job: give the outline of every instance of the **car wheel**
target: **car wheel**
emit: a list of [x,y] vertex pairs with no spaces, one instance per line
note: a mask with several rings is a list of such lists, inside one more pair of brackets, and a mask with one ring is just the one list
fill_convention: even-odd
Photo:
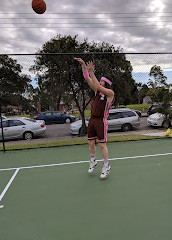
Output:
[[70,123],[71,122],[70,118],[66,118],[65,121],[65,123]]
[[130,131],[132,128],[131,124],[123,124],[121,128],[123,130],[121,131],[127,132],[125,131]]
[[25,132],[23,135],[24,140],[31,140],[33,137],[33,133],[31,132]]
[[165,128],[169,128],[170,126],[170,124],[168,120],[164,120],[162,124],[162,127]]

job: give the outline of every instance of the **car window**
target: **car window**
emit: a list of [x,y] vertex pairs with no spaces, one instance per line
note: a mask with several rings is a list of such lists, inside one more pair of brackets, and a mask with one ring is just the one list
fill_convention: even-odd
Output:
[[123,117],[132,117],[137,115],[135,113],[131,111],[126,111],[128,112],[122,112]]
[[25,125],[22,121],[18,120],[9,120],[9,125],[10,127],[14,126],[18,126]]
[[61,116],[61,113],[55,112],[52,114],[55,116]]
[[151,109],[154,108],[159,108],[163,106],[161,105],[153,105],[152,104]]
[[44,114],[47,116],[51,116],[53,114],[49,112]]
[[[3,128],[8,127],[8,123],[9,121],[4,121],[2,122]],[[1,128],[1,124],[0,124],[0,128]],[[1,123],[1,122],[0,122]]]
[[116,112],[114,113],[110,113],[108,119],[109,120],[122,118],[124,117],[122,115],[121,112]]

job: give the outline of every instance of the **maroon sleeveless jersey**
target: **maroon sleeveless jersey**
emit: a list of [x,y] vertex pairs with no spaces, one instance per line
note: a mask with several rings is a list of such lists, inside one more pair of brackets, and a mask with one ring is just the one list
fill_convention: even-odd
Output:
[[111,104],[107,99],[106,95],[98,91],[95,97],[95,98],[92,109],[91,114],[91,118],[96,118],[107,119],[109,115],[109,109]]

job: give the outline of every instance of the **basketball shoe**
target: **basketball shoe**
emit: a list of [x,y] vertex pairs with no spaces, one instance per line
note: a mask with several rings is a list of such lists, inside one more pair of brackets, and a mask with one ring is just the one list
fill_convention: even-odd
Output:
[[105,166],[105,164],[102,169],[102,171],[100,177],[102,179],[108,178],[107,177],[110,172],[110,168],[111,169],[110,165]]
[[90,160],[89,166],[88,173],[92,173],[93,172],[96,165],[97,165],[97,161],[94,159],[95,160]]

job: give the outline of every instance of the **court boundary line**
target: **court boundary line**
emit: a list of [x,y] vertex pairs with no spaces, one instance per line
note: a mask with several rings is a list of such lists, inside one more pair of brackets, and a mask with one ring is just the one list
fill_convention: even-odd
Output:
[[[69,162],[60,163],[50,164],[41,165],[37,165],[22,167],[16,167],[12,168],[0,169],[0,171],[8,171],[15,170],[19,169],[17,170],[27,169],[40,168],[49,167],[58,166],[71,165],[75,164],[88,163],[89,161],[88,159],[87,161],[83,161]],[[109,158],[109,161],[123,160],[130,159],[143,158],[152,157],[163,156],[172,155],[172,151],[171,153],[163,153],[155,154],[143,155],[133,156],[123,157],[113,158]],[[96,161],[99,162],[103,161],[103,159],[99,159],[99,160]]]
[[[4,189],[0,195],[0,203],[8,190],[10,186],[14,180],[20,169],[18,167],[12,176]],[[3,208],[4,206],[5,205],[1,205],[0,208]]]
[[[69,165],[85,163],[87,163],[90,161],[79,161],[75,162],[59,163],[56,164],[42,165],[33,166],[21,167],[14,168],[0,169],[0,171],[6,171],[15,170],[15,171],[8,183],[0,195],[0,203],[2,200],[9,188],[12,183],[17,175],[19,171],[19,170],[26,169],[40,168],[47,167],[60,166]],[[123,160],[130,159],[143,158],[152,157],[163,156],[172,155],[172,153],[162,153],[160,154],[154,154],[146,155],[122,157],[118,158],[112,158],[108,160],[110,161]],[[4,208],[4,205],[0,205],[0,209]],[[96,160],[99,162],[103,161],[103,159],[98,159],[100,160]]]

